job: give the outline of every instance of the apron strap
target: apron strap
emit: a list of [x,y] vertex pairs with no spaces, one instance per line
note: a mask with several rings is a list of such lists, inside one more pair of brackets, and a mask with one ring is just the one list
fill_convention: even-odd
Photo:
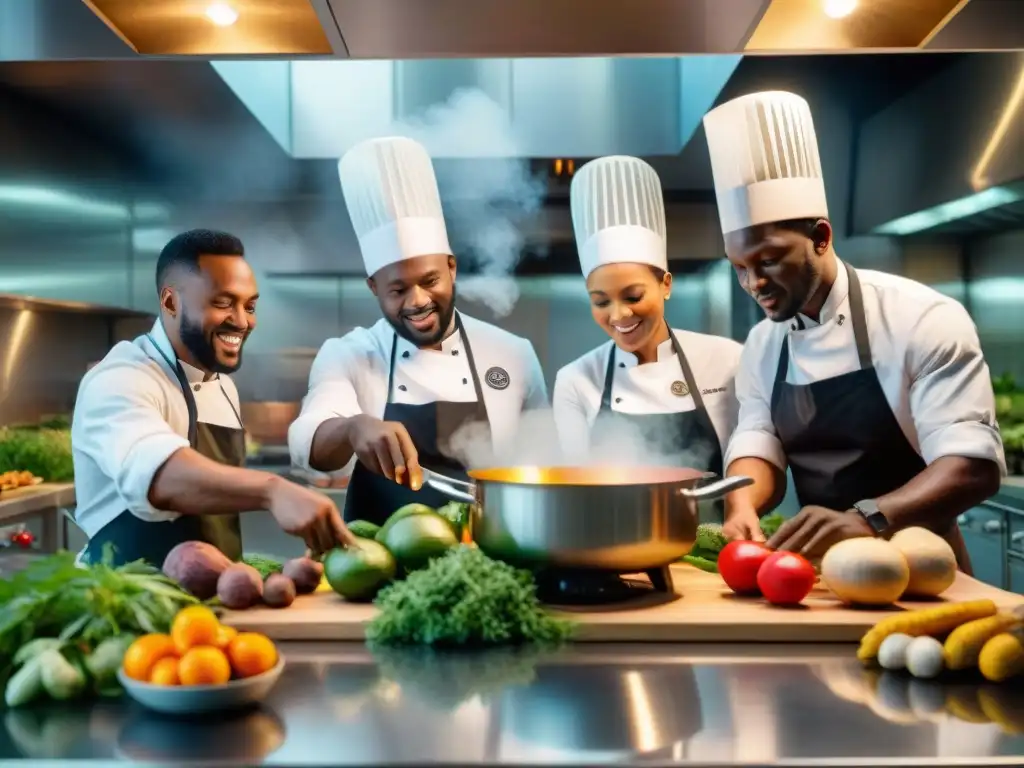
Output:
[[[703,398],[697,386],[687,359],[677,338],[666,320],[669,333],[670,341],[683,375],[684,380],[693,399],[696,410],[705,410]],[[611,341],[600,409],[604,410],[611,410],[611,398],[614,376],[616,345]]]
[[[860,368],[861,370],[871,369],[873,365],[864,309],[861,285],[855,269],[843,262],[843,266],[848,276],[848,291],[851,319]],[[790,351],[790,335],[788,332],[784,338],[775,376],[772,399],[774,405],[778,389],[777,384],[785,382],[788,374]]]
[[185,400],[188,414],[188,440],[192,449],[196,449],[198,441],[197,427],[198,423],[197,406],[186,376],[180,364],[176,359],[173,363],[150,333],[147,337],[175,375]]
[[[455,316],[455,332],[459,334],[466,353],[466,359],[469,366],[477,401],[477,416],[486,422],[488,418],[481,384],[478,374],[473,353],[468,336],[464,332],[460,315],[456,311]],[[391,404],[394,382],[394,373],[397,350],[398,333],[394,332],[390,355],[386,404]]]

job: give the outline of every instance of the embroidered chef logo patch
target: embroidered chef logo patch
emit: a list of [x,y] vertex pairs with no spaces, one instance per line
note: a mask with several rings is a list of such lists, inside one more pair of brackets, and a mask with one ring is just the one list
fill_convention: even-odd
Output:
[[485,374],[486,383],[492,388],[498,390],[504,390],[510,385],[510,378],[507,372],[503,368],[495,366],[488,369]]
[[685,382],[681,381],[674,381],[671,386],[671,390],[672,394],[681,397],[689,394],[689,389]]

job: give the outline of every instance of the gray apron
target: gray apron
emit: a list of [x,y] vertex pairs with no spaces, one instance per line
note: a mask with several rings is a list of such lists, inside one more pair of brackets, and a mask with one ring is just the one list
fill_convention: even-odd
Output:
[[[108,544],[113,546],[113,564],[120,565],[140,559],[160,568],[169,552],[181,542],[200,541],[213,545],[235,562],[242,558],[240,514],[202,515],[182,515],[171,521],[146,521],[125,510],[102,528],[89,540],[82,559],[87,563],[101,562]],[[180,364],[170,359],[152,337],[148,337],[166,363],[175,373],[187,406],[189,419],[188,436],[190,447],[209,459],[228,466],[243,467],[247,458],[244,430],[199,422],[196,403],[191,387]],[[241,425],[240,415],[221,385],[217,384]]]
[[[789,363],[789,336],[783,342],[773,388],[771,410],[773,423],[789,463],[800,506],[815,505],[835,510],[849,510],[857,501],[877,498],[903,486],[926,468],[926,462],[908,441],[886,398],[873,365],[864,312],[861,286],[855,270],[844,263],[848,275],[850,313],[860,364],[859,369],[837,376],[802,385],[791,384],[786,381]],[[938,531],[953,547],[961,571],[971,574],[970,561],[961,532],[955,521],[947,531]]]

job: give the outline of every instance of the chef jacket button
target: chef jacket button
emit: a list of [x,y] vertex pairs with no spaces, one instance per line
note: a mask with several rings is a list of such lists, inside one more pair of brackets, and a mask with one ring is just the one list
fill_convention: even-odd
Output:
[[468,379],[463,377],[462,382],[464,385],[468,383]]
[[194,388],[194,391],[199,392],[201,389],[201,385],[199,384],[195,384],[193,388]]
[[620,362],[619,364],[619,368],[625,368],[626,366],[627,365],[623,362]]
[[457,356],[459,353],[458,349],[452,349],[452,354],[453,356]]
[[404,351],[402,356],[407,359],[408,358],[410,357],[410,353],[407,349],[406,351]]
[[399,390],[403,391],[407,391],[407,389],[406,385],[399,385]]
[[791,330],[795,330],[794,331],[798,330],[798,328],[797,324],[793,323],[795,324],[791,325]]
[[617,397],[615,400],[616,403],[620,403],[622,402],[622,398],[621,397]]

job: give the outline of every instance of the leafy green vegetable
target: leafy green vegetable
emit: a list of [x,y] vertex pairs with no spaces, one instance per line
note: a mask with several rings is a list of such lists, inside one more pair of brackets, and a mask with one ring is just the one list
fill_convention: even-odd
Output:
[[475,546],[459,545],[443,556],[432,560],[426,568],[410,573],[404,581],[397,582],[382,590],[375,600],[380,613],[367,625],[366,636],[370,644],[393,645],[404,644],[449,647],[562,642],[571,634],[572,626],[569,622],[552,617],[545,612],[536,595],[536,586],[531,573],[489,558]]
[[716,560],[697,555],[689,554],[681,557],[681,562],[687,563],[707,572],[716,573],[718,572]]
[[49,482],[67,482],[73,479],[73,468],[70,431],[65,429],[27,428],[0,428],[0,472],[15,471],[27,471]]
[[91,650],[108,638],[124,634],[139,634],[169,631],[171,622],[180,608],[199,602],[158,570],[140,561],[117,567],[112,567],[108,556],[103,563],[87,566],[76,566],[74,553],[63,552],[36,561],[9,579],[0,580],[0,679],[5,678],[19,649],[36,638],[59,638],[63,643]]
[[463,531],[469,523],[469,517],[471,509],[471,505],[467,503],[452,501],[436,509],[437,513],[446,519],[452,526],[455,532],[456,537],[461,540]]
[[760,525],[762,532],[766,539],[774,535],[781,526],[785,519],[780,513],[772,513],[761,518]]
[[259,573],[261,578],[265,580],[269,575],[283,571],[283,563],[267,555],[257,554],[243,555],[242,562],[255,568]]

